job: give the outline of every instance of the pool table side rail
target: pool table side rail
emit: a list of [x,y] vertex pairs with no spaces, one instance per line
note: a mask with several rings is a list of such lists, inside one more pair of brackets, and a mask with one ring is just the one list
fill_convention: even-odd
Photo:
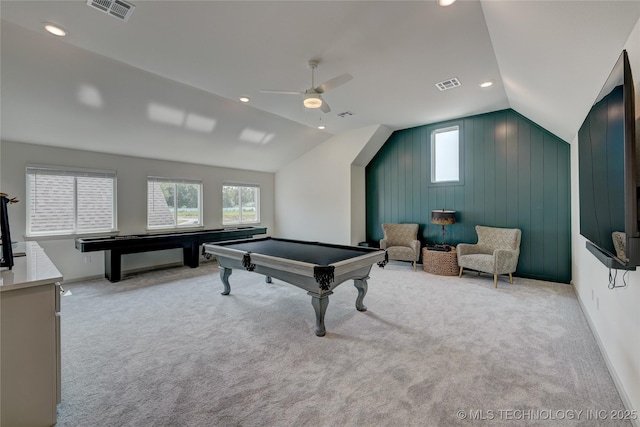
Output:
[[227,241],[222,241],[210,242],[213,244],[222,246],[239,244],[244,243],[256,243],[256,242],[272,240],[273,241],[284,242],[307,245],[314,245],[331,248],[343,249],[347,249],[363,253],[368,253],[381,252],[382,250],[378,248],[358,246],[341,245],[337,244],[314,241],[308,241],[292,239],[280,238],[269,236],[260,236],[262,237],[249,238],[244,241],[235,239]]
[[[324,295],[330,295],[335,288],[342,283],[350,279],[355,279],[366,280],[373,265],[368,265],[355,270],[350,270],[340,275],[334,275],[334,280],[328,286],[324,288],[318,282],[313,274],[297,274],[292,272],[291,269],[275,268],[272,266],[264,266],[257,263],[252,272],[283,281],[307,291],[310,295],[314,295],[320,297]],[[227,269],[247,270],[242,265],[242,261],[236,258],[231,258],[219,255],[217,255],[218,261],[221,268],[221,278],[224,274],[222,270]]]
[[375,250],[372,252],[358,256],[356,262],[348,260],[339,261],[330,265],[335,267],[334,273],[336,277],[337,276],[344,274],[345,271],[367,266],[370,266],[377,263],[385,261],[386,257],[386,251],[382,250]]
[[[252,264],[267,264],[277,269],[281,269],[295,274],[313,277],[315,264],[287,259],[253,252],[249,252]],[[242,264],[243,259],[248,252],[226,247],[215,244],[205,244],[204,247],[205,252],[215,255],[219,257],[223,257],[239,261],[240,264],[235,266],[242,266],[243,269],[247,269]]]

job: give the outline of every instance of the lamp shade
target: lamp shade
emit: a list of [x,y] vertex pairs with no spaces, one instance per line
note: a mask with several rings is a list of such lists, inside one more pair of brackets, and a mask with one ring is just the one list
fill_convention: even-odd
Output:
[[455,224],[456,221],[455,216],[456,211],[451,210],[447,210],[441,209],[443,210],[432,210],[431,217],[431,223],[441,225],[448,225]]

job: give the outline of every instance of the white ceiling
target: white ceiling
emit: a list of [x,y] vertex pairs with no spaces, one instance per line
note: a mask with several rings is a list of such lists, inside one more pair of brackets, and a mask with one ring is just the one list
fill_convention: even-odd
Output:
[[[273,172],[335,134],[370,125],[385,125],[394,130],[507,108],[516,110],[565,140],[572,140],[640,16],[640,1],[458,1],[448,8],[439,7],[435,1],[133,1],[137,8],[126,23],[87,6],[85,1],[0,1],[1,29],[1,99],[2,139],[212,165]],[[260,93],[261,88],[303,91],[311,86],[308,60],[319,60],[315,85],[344,73],[353,74],[353,80],[323,95],[333,111],[305,110],[301,96]],[[59,24],[70,32],[64,39],[45,33],[43,22]],[[463,85],[441,93],[434,84],[456,76]],[[238,102],[240,94],[252,97],[249,105]],[[495,84],[483,90],[478,84],[489,79]],[[326,132],[315,129],[320,120],[327,126]],[[343,119],[336,114],[348,111],[354,114]]]

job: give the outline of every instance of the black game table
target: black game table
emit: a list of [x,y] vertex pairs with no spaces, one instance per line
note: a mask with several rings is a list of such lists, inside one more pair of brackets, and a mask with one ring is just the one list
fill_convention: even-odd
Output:
[[183,248],[183,264],[193,268],[199,267],[199,245],[209,242],[217,242],[251,237],[258,234],[266,234],[266,227],[245,226],[247,227],[226,228],[156,234],[127,235],[91,238],[78,238],[75,242],[75,248],[82,252],[104,251],[105,263],[105,277],[112,282],[117,282],[121,280],[121,255],[128,254],[176,248]]

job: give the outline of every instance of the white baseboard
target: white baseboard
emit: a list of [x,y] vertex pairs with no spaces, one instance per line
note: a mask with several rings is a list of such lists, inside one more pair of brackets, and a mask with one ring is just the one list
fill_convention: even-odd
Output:
[[95,275],[80,277],[75,278],[71,279],[64,279],[62,283],[63,285],[68,284],[76,283],[86,281],[104,278],[104,274],[98,274],[100,275]]
[[[175,262],[171,263],[143,267],[124,270],[121,273],[123,278],[127,274],[132,274],[139,273],[161,269],[179,267],[183,266],[183,262]],[[68,284],[92,280],[104,278],[106,276],[103,274],[98,274],[100,275],[95,275],[80,277],[68,280],[64,280],[62,284]],[[215,263],[218,261],[214,258],[210,259],[202,258],[200,260],[200,265],[205,265],[211,263]]]
[[631,422],[634,427],[640,427],[640,408],[634,408],[613,365],[607,354],[606,349],[584,305],[579,293],[575,291],[575,286],[573,291],[575,292],[581,309],[586,319],[590,329],[597,343],[606,365],[616,388],[626,409],[633,412],[635,410],[638,415],[637,419],[632,419]]

